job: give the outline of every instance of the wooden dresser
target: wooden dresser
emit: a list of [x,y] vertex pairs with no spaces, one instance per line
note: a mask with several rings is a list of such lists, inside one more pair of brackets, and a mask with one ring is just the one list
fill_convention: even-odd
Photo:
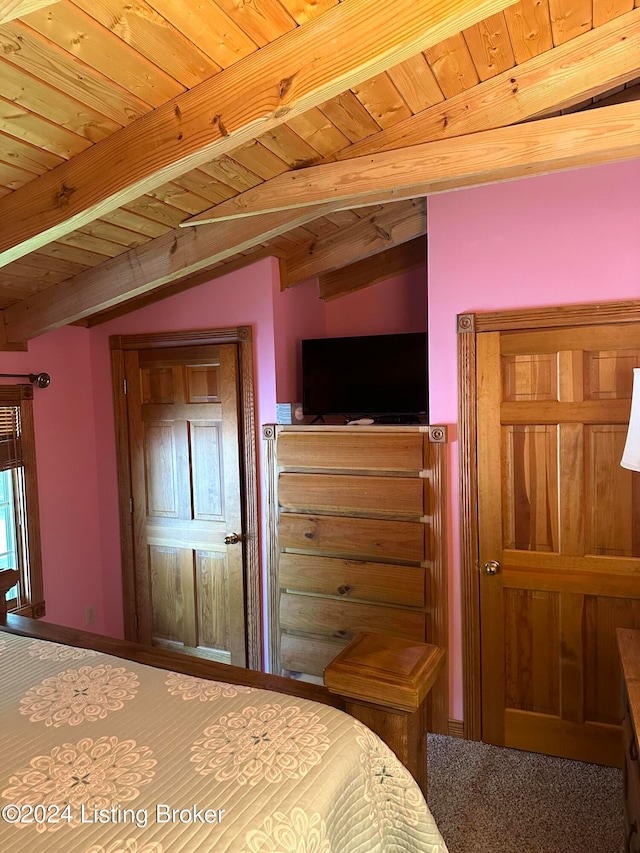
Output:
[[[446,428],[422,426],[265,426],[269,488],[271,667],[277,673],[320,682],[325,667],[359,632],[384,632],[407,640],[447,647],[446,540],[445,514]],[[432,689],[432,730],[448,731],[448,693],[446,672]]]
[[623,720],[624,770],[625,824],[626,850],[630,853],[640,853],[640,768],[638,748],[640,727],[640,631],[620,628],[617,632],[625,685],[625,716]]

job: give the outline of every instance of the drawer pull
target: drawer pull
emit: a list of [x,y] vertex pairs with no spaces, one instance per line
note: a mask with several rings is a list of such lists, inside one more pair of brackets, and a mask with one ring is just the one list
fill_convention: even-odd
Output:
[[344,595],[352,591],[352,587],[349,585],[344,584],[337,588],[340,595]]
[[638,761],[638,745],[635,737],[633,737],[630,743],[629,748],[629,756],[631,761],[636,762]]

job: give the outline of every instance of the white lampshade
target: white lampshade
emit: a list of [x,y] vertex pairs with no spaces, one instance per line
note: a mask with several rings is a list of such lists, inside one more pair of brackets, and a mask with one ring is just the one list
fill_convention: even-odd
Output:
[[640,471],[640,368],[634,368],[631,411],[627,437],[621,462],[622,467],[636,471]]

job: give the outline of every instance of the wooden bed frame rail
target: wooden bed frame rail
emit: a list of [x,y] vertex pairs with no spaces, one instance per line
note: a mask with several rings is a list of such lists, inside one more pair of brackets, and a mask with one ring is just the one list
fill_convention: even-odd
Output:
[[217,662],[156,647],[148,647],[129,641],[56,625],[6,612],[6,593],[17,581],[18,572],[0,571],[0,631],[61,643],[65,645],[90,649],[147,665],[191,675],[196,677],[273,690],[330,705],[344,710],[345,700],[331,693],[321,685],[310,684]]

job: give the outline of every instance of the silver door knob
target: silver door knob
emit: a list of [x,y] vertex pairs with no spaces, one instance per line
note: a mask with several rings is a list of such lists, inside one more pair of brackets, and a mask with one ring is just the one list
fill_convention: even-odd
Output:
[[239,534],[234,532],[232,534],[225,536],[224,543],[228,545],[240,543],[242,536]]
[[500,563],[495,560],[490,560],[484,564],[484,568],[486,573],[490,575],[496,575],[500,570]]

